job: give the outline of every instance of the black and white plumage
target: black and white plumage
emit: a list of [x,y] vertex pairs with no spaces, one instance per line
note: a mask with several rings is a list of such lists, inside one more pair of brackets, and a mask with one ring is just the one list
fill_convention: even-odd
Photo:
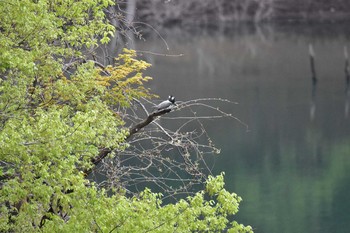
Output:
[[171,95],[168,98],[168,100],[166,100],[155,106],[154,109],[155,107],[158,111],[170,108],[171,106],[176,105],[175,102],[175,97]]

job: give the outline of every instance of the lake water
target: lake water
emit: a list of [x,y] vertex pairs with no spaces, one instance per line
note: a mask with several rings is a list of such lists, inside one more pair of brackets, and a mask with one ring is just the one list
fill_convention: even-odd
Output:
[[[249,126],[249,131],[237,121],[226,119],[203,121],[215,144],[222,149],[219,156],[207,159],[215,164],[213,170],[214,174],[225,171],[227,189],[235,192],[243,198],[236,221],[252,226],[255,232],[263,233],[286,232],[349,232],[350,226],[350,121],[349,105],[350,97],[346,91],[344,46],[348,46],[350,52],[350,27],[345,24],[324,24],[250,25],[203,29],[173,28],[160,32],[171,50],[167,51],[165,43],[155,33],[145,41],[134,44],[134,49],[184,56],[158,56],[145,53],[144,58],[154,65],[148,72],[154,79],[149,86],[163,98],[173,93],[179,101],[205,97],[219,97],[238,102],[238,105],[219,105],[226,111],[231,113]],[[311,44],[315,53],[315,68],[318,81],[315,87],[312,83],[312,76],[308,52]]]

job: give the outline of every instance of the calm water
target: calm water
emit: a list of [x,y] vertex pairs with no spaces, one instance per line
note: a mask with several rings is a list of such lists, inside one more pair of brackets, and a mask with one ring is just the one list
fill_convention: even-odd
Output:
[[[219,97],[237,101],[238,105],[221,106],[249,125],[249,132],[243,125],[231,120],[219,120],[204,122],[215,144],[222,149],[222,153],[211,162],[215,162],[213,174],[225,171],[227,188],[237,193],[243,198],[237,218],[239,222],[253,226],[256,232],[264,233],[285,232],[350,232],[350,129],[349,98],[346,94],[346,86],[344,68],[344,45],[350,47],[350,26],[338,24],[290,25],[264,25],[260,27],[251,26],[197,30],[173,29],[160,32],[169,45],[170,50],[166,51],[166,46],[157,35],[134,45],[136,50],[146,50],[159,53],[184,54],[180,57],[169,57],[146,54],[144,58],[154,65],[148,72],[154,79],[150,85],[155,92],[164,97],[171,93],[181,100],[186,100],[203,97]],[[311,42],[316,55],[315,65],[318,81],[314,90],[311,81],[311,72],[308,51]]]

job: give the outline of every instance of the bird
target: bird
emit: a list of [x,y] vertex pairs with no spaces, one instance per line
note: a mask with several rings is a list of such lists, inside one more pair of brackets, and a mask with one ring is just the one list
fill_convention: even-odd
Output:
[[175,97],[171,95],[169,95],[167,100],[164,101],[154,107],[155,108],[159,111],[162,110],[168,109],[170,107],[174,105],[176,105],[175,102]]

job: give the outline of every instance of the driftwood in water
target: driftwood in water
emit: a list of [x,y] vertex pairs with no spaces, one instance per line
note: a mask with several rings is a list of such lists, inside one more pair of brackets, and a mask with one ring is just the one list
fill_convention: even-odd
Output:
[[316,71],[315,66],[315,55],[314,51],[313,46],[312,44],[309,44],[309,53],[310,65],[311,69],[312,81],[313,85],[316,85],[317,81]]
[[347,46],[344,46],[344,53],[345,65],[344,69],[345,75],[346,86],[345,91],[346,95],[344,111],[345,118],[348,118],[349,114],[350,106],[349,101],[349,97],[350,93],[349,93],[350,75],[350,69],[349,58]]
[[344,51],[345,65],[344,69],[345,73],[346,86],[346,90],[348,90],[350,81],[350,74],[349,59],[347,46],[344,46]]
[[315,53],[312,44],[309,44],[309,56],[311,72],[312,86],[311,107],[310,105],[310,117],[311,121],[313,121],[315,117],[316,109],[315,99],[316,97],[316,89],[317,79],[315,65]]

